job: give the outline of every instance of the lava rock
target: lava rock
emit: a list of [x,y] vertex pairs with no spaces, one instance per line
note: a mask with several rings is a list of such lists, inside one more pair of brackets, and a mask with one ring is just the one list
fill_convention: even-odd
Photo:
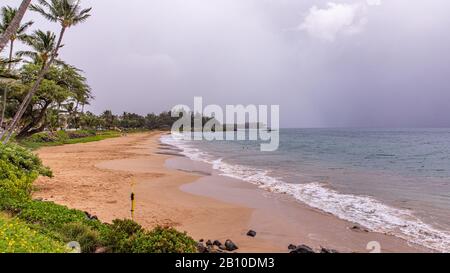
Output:
[[216,240],[213,242],[213,246],[214,245],[218,247],[220,247],[222,244],[220,241]]
[[197,245],[197,251],[200,253],[207,253],[207,249],[202,242],[199,242]]
[[212,240],[208,240],[206,243],[207,246],[211,246],[214,244],[210,241]]
[[228,240],[230,239],[226,240],[225,245],[226,250],[229,251],[233,251],[238,249],[238,246],[230,240]]
[[85,213],[87,220],[98,220],[98,217],[94,215],[92,215],[88,212],[85,211],[84,213]]
[[336,253],[339,253],[337,250],[329,249],[321,247],[321,249],[320,253],[327,254],[334,253],[332,254]]
[[300,245],[298,246],[293,250],[289,253],[307,254],[308,253],[315,253],[313,249],[308,246],[304,245]]
[[199,242],[203,243],[204,241],[204,239],[200,239]]
[[251,237],[255,237],[256,235],[256,231],[252,230],[250,230],[247,232],[247,236]]
[[298,247],[296,245],[290,244],[288,247],[289,250],[294,250]]
[[370,231],[360,226],[354,225],[356,226],[351,227],[350,230],[357,232],[363,232],[367,233]]

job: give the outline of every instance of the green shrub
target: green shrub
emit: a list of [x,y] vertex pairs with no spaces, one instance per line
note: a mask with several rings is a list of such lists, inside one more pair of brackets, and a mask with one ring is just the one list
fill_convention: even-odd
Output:
[[77,131],[68,131],[67,134],[69,139],[73,139],[84,138],[94,136],[96,136],[96,132],[93,130],[81,130]]
[[114,220],[106,232],[102,234],[104,244],[109,248],[110,252],[117,253],[191,253],[196,252],[197,244],[192,238],[183,233],[179,232],[173,228],[158,227],[151,231],[146,231],[137,223],[131,220]]
[[4,145],[0,144],[0,209],[7,209],[12,206],[25,202],[30,199],[32,188],[32,184],[39,175],[50,176],[52,175],[51,170],[43,166],[39,158],[26,149],[16,145]]
[[70,209],[64,206],[58,205],[52,202],[30,201],[24,204],[23,204],[16,209],[21,212],[18,212],[18,217],[30,223],[37,224],[53,230],[55,230],[63,227],[64,225],[76,222],[88,222],[86,215],[82,212],[78,210]]
[[67,250],[63,243],[43,235],[32,229],[25,223],[16,219],[5,219],[4,217],[0,217],[0,253],[62,253],[67,251]]
[[41,143],[45,143],[54,142],[58,140],[58,136],[56,134],[49,132],[42,132],[32,135],[31,137],[27,138],[27,141]]
[[130,253],[132,250],[132,239],[135,234],[143,231],[142,227],[134,221],[126,219],[123,220],[115,219],[112,224],[108,226],[108,229],[103,230],[102,235],[103,240],[104,244],[108,247],[111,252],[118,253]]
[[158,227],[153,230],[149,232],[140,232],[135,234],[132,240],[132,249],[131,249],[133,253],[195,253],[197,250],[197,243],[190,237],[185,234],[187,233],[182,233],[173,228]]
[[75,241],[79,243],[81,247],[82,253],[94,253],[97,247],[101,246],[101,241],[100,237],[99,232],[81,223],[71,223],[63,226],[60,232],[61,232],[64,241],[67,242]]

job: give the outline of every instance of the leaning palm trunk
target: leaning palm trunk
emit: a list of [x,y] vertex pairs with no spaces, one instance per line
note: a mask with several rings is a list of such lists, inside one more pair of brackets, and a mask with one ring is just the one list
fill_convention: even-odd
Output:
[[7,99],[7,88],[9,87],[5,87],[4,90],[3,97],[2,108],[0,120],[0,131],[1,131],[3,127],[3,123],[5,115]]
[[8,27],[7,29],[0,38],[0,53],[4,48],[10,40],[11,36],[15,34],[20,26],[20,24],[31,2],[31,0],[23,0],[14,18],[11,23]]
[[16,127],[23,115],[30,102],[31,102],[34,95],[38,89],[42,81],[56,58],[58,54],[59,49],[61,46],[62,41],[66,28],[62,27],[58,41],[56,46],[49,61],[45,64],[39,74],[37,79],[33,86],[24,99],[19,108],[11,123],[5,131],[1,134],[0,139],[3,139],[6,134],[7,134],[6,138],[4,139],[3,144],[8,143]]
[[10,42],[10,47],[9,58],[8,71],[11,71],[12,67],[13,59],[14,41],[14,39],[11,39]]

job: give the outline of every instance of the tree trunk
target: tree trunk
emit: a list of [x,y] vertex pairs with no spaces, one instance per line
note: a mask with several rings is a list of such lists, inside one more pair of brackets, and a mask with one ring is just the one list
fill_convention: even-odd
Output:
[[14,35],[17,31],[20,26],[20,24],[31,2],[31,0],[23,0],[15,16],[10,24],[6,30],[0,38],[0,53],[4,48],[10,39],[12,35]]
[[8,89],[7,85],[4,90],[3,97],[2,110],[0,120],[0,131],[3,126],[4,119],[5,117],[6,105],[7,101],[6,103],[7,95],[7,87]]
[[64,34],[66,30],[66,27],[62,27],[58,41],[53,53],[50,59],[45,66],[41,71],[35,83],[21,104],[8,129],[1,134],[0,139],[3,139],[7,131],[8,133],[7,137],[3,140],[3,144],[8,143],[14,131],[16,126],[19,122],[23,115],[29,103],[31,102],[32,98],[36,92],[45,76],[56,58],[58,54],[59,49],[61,45]]
[[10,41],[10,47],[9,58],[8,71],[10,72],[12,68],[13,55],[14,41],[12,38]]
[[40,129],[41,127],[45,128],[45,122],[37,129],[32,129],[37,125],[39,125],[45,116],[47,110],[51,103],[50,102],[46,102],[39,113],[39,115],[31,120],[29,124],[27,125],[18,133],[17,138],[20,139],[30,136],[35,133],[33,131],[38,130],[43,131]]

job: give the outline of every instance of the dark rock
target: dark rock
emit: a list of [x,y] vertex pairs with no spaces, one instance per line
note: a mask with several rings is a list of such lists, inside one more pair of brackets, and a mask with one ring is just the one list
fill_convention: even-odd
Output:
[[333,249],[329,249],[321,247],[321,249],[320,253],[327,254],[334,253],[332,254],[336,253],[340,253],[338,251]]
[[213,247],[215,246],[210,245],[206,247],[208,248],[207,249],[205,253],[217,253],[217,250]]
[[206,243],[207,246],[211,246],[214,244],[210,241],[212,240],[208,240]]
[[248,230],[247,236],[254,237],[256,236],[256,231],[250,230],[249,232]]
[[85,211],[84,213],[85,213],[87,219],[90,220],[98,220],[98,217],[94,215],[92,215],[88,212]]
[[213,242],[213,246],[214,245],[218,247],[220,247],[222,244],[220,241],[216,240]]
[[298,247],[296,245],[290,244],[288,247],[289,250],[294,250]]
[[354,225],[356,226],[351,227],[350,230],[357,232],[363,232],[367,233],[370,231],[360,226]]
[[304,245],[300,245],[298,246],[293,250],[289,253],[297,253],[302,254],[311,253],[315,253],[313,249],[308,246]]
[[202,242],[199,242],[197,245],[197,251],[200,253],[207,253],[207,249]]
[[238,246],[232,242],[232,241],[228,239],[227,241],[226,239],[225,246],[227,251],[233,251],[238,249]]
[[108,252],[108,248],[104,247],[98,247],[95,251],[96,254],[103,254]]
[[203,243],[204,241],[204,239],[200,239],[199,242]]

